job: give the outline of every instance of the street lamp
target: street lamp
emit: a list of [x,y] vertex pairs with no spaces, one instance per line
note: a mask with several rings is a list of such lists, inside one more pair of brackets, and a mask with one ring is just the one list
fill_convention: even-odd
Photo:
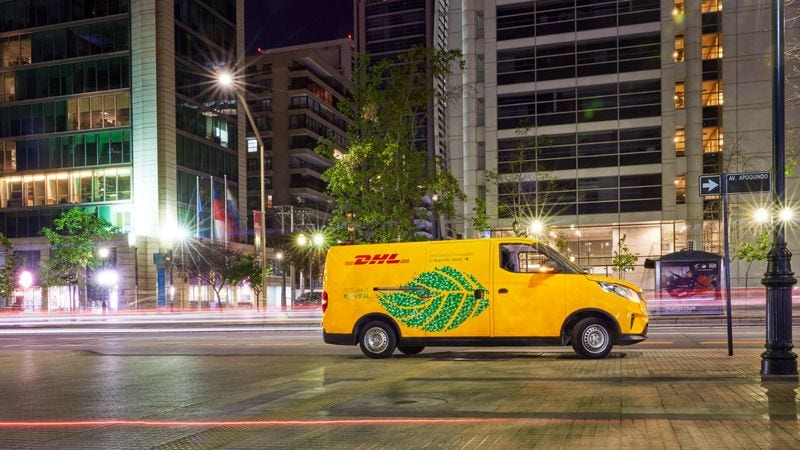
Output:
[[20,273],[19,278],[19,284],[23,291],[23,299],[22,310],[26,309],[25,308],[25,302],[27,295],[27,290],[32,286],[33,282],[33,276],[31,272],[25,270]]
[[286,277],[283,263],[285,256],[283,252],[279,251],[276,255],[276,258],[279,262],[282,281],[281,290],[281,306],[286,306]]
[[138,249],[136,243],[136,234],[132,231],[128,233],[128,243],[129,247],[133,249],[134,278],[134,301],[135,307],[137,310],[139,305],[138,300],[139,275],[138,258]]
[[325,237],[322,233],[317,232],[312,235],[310,240],[304,233],[297,236],[297,245],[303,248],[308,248],[311,253],[311,257],[309,259],[309,282],[310,292],[312,295],[314,290],[313,275],[313,267],[314,257],[319,249],[324,248],[326,242]]
[[259,160],[260,212],[260,224],[259,238],[261,247],[262,289],[266,301],[267,291],[266,251],[265,202],[265,191],[264,187],[265,171],[264,163],[265,155],[265,148],[255,121],[253,117],[247,101],[238,88],[231,73],[223,70],[218,73],[217,79],[220,86],[226,89],[233,89],[239,102],[242,106],[259,146]]

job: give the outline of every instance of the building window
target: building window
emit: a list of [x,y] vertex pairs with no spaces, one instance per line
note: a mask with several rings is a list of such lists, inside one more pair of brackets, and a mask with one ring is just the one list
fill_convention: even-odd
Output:
[[675,49],[673,54],[673,58],[675,62],[680,62],[684,61],[684,50],[685,52],[684,35],[679,35],[675,37]]
[[675,16],[683,14],[685,9],[685,5],[683,0],[675,0],[675,3],[674,8],[672,12],[673,16]]
[[702,86],[702,106],[718,106],[723,104],[723,99],[722,84],[721,80],[704,80]]
[[675,178],[676,198],[676,204],[684,204],[686,201],[686,179],[685,175],[680,175]]
[[723,57],[723,52],[720,33],[707,33],[702,35],[702,60],[719,59]]
[[719,127],[705,127],[703,130],[703,149],[704,153],[714,153],[721,152],[723,148],[723,134]]
[[131,199],[131,191],[130,168],[113,168],[90,171],[78,171],[7,177],[0,178],[0,208],[9,208],[27,206],[36,206],[75,203],[106,202],[110,201],[127,200]]
[[701,0],[701,12],[704,13],[717,12],[722,10],[722,0]]
[[253,153],[258,152],[258,144],[256,139],[252,138],[248,138],[247,141],[247,152],[249,153]]
[[674,94],[675,108],[677,109],[681,109],[685,108],[685,82],[676,82],[675,85],[675,96]]
[[682,126],[676,128],[675,133],[674,140],[676,156],[685,156],[685,128]]

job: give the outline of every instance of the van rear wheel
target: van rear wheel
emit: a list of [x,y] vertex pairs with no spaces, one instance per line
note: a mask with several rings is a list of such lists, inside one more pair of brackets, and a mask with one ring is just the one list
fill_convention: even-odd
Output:
[[380,321],[373,321],[366,324],[362,329],[359,340],[359,344],[362,351],[368,357],[377,359],[384,358],[388,358],[395,351],[397,340],[396,334],[391,326],[384,322]]
[[423,351],[425,347],[423,346],[398,346],[398,350],[402,353],[408,355],[414,355],[418,354]]
[[572,331],[571,342],[573,348],[576,353],[581,356],[595,359],[604,357],[611,351],[613,344],[612,339],[612,335],[607,324],[602,320],[595,317],[591,317],[580,320],[575,326]]

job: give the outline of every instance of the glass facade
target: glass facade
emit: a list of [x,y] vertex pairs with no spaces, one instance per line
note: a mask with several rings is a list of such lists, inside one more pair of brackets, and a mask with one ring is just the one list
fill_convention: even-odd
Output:
[[[209,215],[213,185],[215,194],[225,196],[227,191],[238,192],[238,167],[239,149],[235,94],[219,89],[215,76],[217,70],[228,70],[237,66],[236,45],[236,0],[218,0],[202,1],[174,1],[174,17],[176,100],[176,144],[178,221],[197,235],[211,237],[213,220]],[[236,194],[229,199],[235,204],[230,207],[229,216],[238,217]],[[229,230],[229,239],[239,240],[238,231]]]
[[52,226],[52,221],[68,205],[80,205],[100,211],[114,224],[124,229],[129,225],[129,215],[115,205],[129,205],[132,195],[131,101],[130,96],[130,24],[128,0],[101,0],[89,2],[65,0],[0,1],[0,32],[6,33],[0,40],[0,226],[11,237],[39,236],[41,226]]
[[[662,162],[662,131],[660,3],[656,0],[625,1],[551,0],[497,5],[497,83],[498,87],[497,104],[497,173],[505,177],[498,187],[498,216],[518,219],[533,210],[554,216],[604,214],[656,211],[662,210],[662,176],[658,168]],[[709,85],[709,104],[716,99],[714,87]],[[660,24],[658,28],[646,32],[648,23]],[[616,82],[610,82],[610,75],[619,77]],[[607,174],[612,167],[616,175]]]

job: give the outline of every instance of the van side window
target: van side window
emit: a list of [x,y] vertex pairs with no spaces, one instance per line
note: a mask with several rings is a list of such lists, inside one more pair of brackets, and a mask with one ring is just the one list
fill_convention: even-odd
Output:
[[549,271],[545,263],[549,261],[549,257],[540,251],[537,247],[525,244],[500,244],[500,263],[502,268],[510,272],[525,273],[541,273]]

